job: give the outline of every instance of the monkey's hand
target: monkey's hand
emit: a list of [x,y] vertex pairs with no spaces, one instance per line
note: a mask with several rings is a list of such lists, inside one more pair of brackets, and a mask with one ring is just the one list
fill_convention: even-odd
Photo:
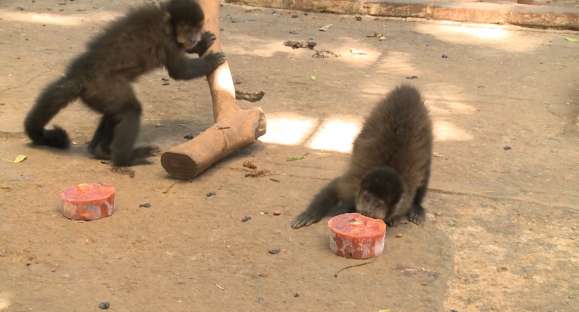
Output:
[[212,68],[212,70],[216,69],[219,66],[225,62],[226,60],[225,56],[223,52],[210,52],[210,53],[204,56],[203,58]]
[[324,216],[324,214],[319,211],[311,210],[306,210],[292,220],[290,224],[293,229],[296,229],[316,223],[321,220]]
[[217,67],[225,62],[225,55],[221,52],[209,52],[209,53],[200,58],[187,58],[180,54],[174,54],[169,57],[166,66],[170,77],[176,80],[187,80],[194,79],[211,74]]
[[216,35],[210,32],[204,32],[202,35],[201,39],[192,50],[193,53],[196,53],[200,56],[204,54],[212,45],[216,39]]

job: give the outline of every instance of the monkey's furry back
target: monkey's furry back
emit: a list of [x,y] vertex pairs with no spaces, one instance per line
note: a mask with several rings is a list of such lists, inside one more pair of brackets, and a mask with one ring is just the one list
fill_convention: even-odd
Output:
[[406,182],[423,178],[424,172],[429,168],[432,149],[432,126],[429,114],[417,89],[409,85],[401,85],[393,90],[379,103],[374,108],[367,118],[360,133],[354,143],[351,161],[350,175],[360,178],[372,169],[381,166],[387,165],[395,169]]
[[113,75],[123,76],[130,81],[144,72],[158,67],[163,64],[164,52],[161,48],[170,41],[171,31],[168,21],[168,13],[161,7],[150,4],[131,9],[125,16],[110,23],[87,43],[86,52],[78,56],[68,67],[68,74],[74,77],[81,78],[85,75],[98,76],[108,76]]

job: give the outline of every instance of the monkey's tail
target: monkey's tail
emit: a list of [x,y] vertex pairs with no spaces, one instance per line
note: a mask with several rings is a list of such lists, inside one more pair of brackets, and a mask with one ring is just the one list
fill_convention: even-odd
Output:
[[69,147],[70,141],[66,131],[60,127],[54,126],[54,129],[43,129],[46,125],[60,110],[79,97],[82,90],[81,84],[73,78],[65,76],[49,84],[41,93],[32,109],[28,114],[25,120],[25,130],[27,134],[36,145],[45,145],[57,148],[65,149]]

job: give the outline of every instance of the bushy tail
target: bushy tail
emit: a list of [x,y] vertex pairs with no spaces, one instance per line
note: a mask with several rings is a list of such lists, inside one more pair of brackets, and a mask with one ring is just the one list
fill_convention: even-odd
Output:
[[34,144],[43,145],[64,149],[69,147],[70,141],[65,130],[56,126],[52,129],[43,129],[46,125],[60,110],[79,97],[82,88],[80,84],[72,78],[64,77],[53,82],[44,89],[38,98],[34,106],[27,116],[25,122],[25,130],[28,136],[30,137]]

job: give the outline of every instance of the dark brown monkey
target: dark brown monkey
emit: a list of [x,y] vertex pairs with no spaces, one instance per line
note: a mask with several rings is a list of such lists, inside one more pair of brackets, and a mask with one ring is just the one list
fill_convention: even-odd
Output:
[[[111,24],[107,29],[88,44],[87,51],[72,61],[64,75],[47,86],[41,93],[25,121],[25,131],[35,144],[67,149],[70,141],[67,134],[62,128],[44,129],[47,123],[63,108],[79,97],[87,106],[103,115],[89,146],[89,152],[98,158],[111,158],[115,166],[130,166],[136,158],[150,156],[156,148],[147,146],[134,149],[140,126],[141,105],[136,96],[131,85],[138,77],[156,68],[165,67],[172,78],[178,80],[187,80],[206,76],[226,60],[223,53],[205,53],[215,40],[215,34],[202,31],[204,20],[204,14],[199,4],[193,0],[171,0],[160,5],[145,5],[131,11],[124,17]],[[185,53],[197,53],[200,58],[188,58]]]
[[354,143],[350,165],[347,171],[324,187],[314,198],[307,209],[294,219],[290,225],[294,228],[298,228],[316,223],[324,217],[344,212],[356,211],[370,217],[384,219],[387,224],[394,225],[404,216],[416,224],[422,223],[426,217],[422,202],[426,194],[430,173],[433,140],[431,120],[418,90],[408,85],[402,85],[390,92],[381,103],[377,105],[366,120],[362,129]]

